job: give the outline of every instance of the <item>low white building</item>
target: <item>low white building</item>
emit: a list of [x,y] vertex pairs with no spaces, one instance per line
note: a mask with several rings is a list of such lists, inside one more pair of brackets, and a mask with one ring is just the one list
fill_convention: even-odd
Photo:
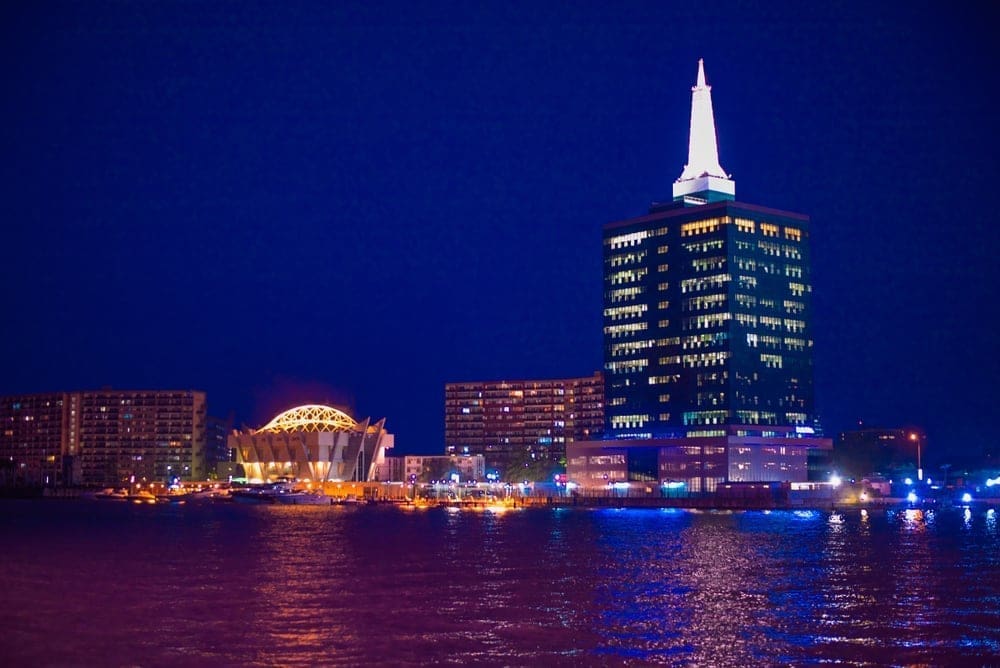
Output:
[[484,481],[486,473],[485,457],[481,455],[412,455],[400,457],[386,457],[384,466],[380,472],[380,480],[387,481],[428,483],[437,480],[451,480],[454,475],[459,476],[459,482]]

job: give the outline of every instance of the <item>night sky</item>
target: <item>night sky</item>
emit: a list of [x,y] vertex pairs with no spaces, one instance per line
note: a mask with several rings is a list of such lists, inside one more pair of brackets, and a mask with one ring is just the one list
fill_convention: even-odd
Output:
[[939,459],[977,451],[995,439],[997,355],[997,117],[998,52],[986,3],[600,3],[5,2],[0,12],[2,190],[0,394],[100,388],[205,389],[210,412],[254,427],[299,401],[347,405],[358,417],[386,418],[400,454],[443,451],[443,385],[449,381],[587,376],[602,367],[601,225],[645,213],[651,200],[666,200],[686,160],[690,97],[700,56],[711,84],[722,165],[737,181],[737,200],[811,215],[818,410],[828,436],[855,424],[924,426]]

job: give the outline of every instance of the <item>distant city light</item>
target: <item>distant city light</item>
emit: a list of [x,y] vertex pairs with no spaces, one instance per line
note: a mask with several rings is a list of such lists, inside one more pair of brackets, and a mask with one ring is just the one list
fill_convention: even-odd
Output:
[[962,502],[965,503],[969,503],[972,501],[972,497],[970,493],[967,492],[962,495]]
[[918,499],[916,493],[912,491],[907,495],[907,501],[911,503],[916,503]]
[[987,478],[986,483],[987,487],[991,487],[995,485],[1000,484],[1000,476],[997,476],[999,477],[988,479]]
[[913,483],[913,479],[908,477],[904,479],[904,483],[907,485],[912,485]]
[[842,478],[836,474],[832,474],[829,481],[833,487],[839,487],[842,482]]

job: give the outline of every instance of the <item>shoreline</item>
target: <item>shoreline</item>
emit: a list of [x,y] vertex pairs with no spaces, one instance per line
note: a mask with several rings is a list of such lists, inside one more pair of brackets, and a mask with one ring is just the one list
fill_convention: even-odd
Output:
[[[667,509],[713,511],[812,511],[835,512],[869,510],[910,510],[980,509],[994,510],[1000,507],[1000,498],[977,499],[969,503],[940,503],[934,500],[912,503],[903,498],[872,499],[865,502],[839,502],[835,500],[798,500],[794,503],[769,500],[765,502],[759,499],[722,499],[710,497],[693,498],[580,496],[576,497],[519,497],[502,502],[475,500],[464,501],[425,499],[415,502],[405,499],[380,499],[369,502],[345,503],[343,499],[331,496],[331,506],[392,506],[410,509],[453,508],[460,510],[491,510],[501,512],[505,510],[529,509]],[[0,499],[35,500],[73,500],[96,501],[106,505],[117,500],[94,498],[94,491],[77,489],[49,490],[23,489],[14,494],[7,490],[0,494]],[[192,501],[192,505],[217,503],[221,501]],[[136,498],[127,497],[117,502],[137,502]],[[164,500],[156,505],[169,503]]]

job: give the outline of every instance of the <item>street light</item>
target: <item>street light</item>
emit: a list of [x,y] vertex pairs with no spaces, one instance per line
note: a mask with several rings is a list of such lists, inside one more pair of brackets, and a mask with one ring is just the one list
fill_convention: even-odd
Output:
[[918,480],[923,480],[923,475],[921,461],[921,445],[920,440],[915,432],[910,432],[909,437],[910,441],[916,442],[917,454]]

